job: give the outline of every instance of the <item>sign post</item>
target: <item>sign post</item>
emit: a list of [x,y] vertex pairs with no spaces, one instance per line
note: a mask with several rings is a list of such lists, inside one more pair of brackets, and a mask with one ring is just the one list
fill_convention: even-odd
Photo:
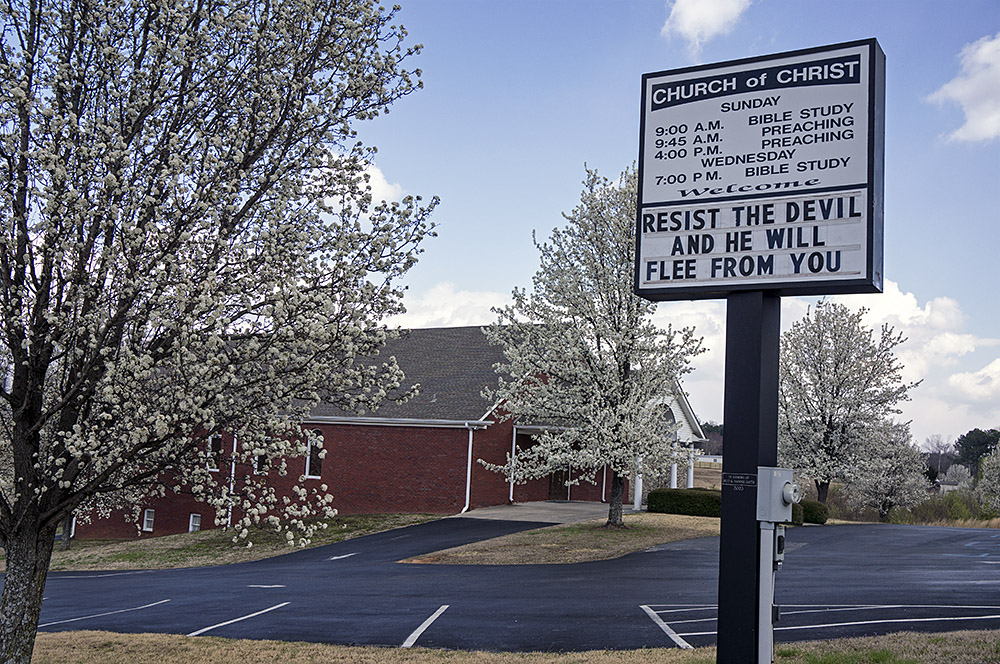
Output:
[[727,314],[724,407],[725,436],[717,641],[719,662],[769,662],[772,617],[760,615],[764,571],[773,569],[771,561],[761,561],[763,522],[756,513],[758,468],[776,466],[780,296],[882,292],[882,240],[885,58],[877,42],[872,39],[643,75],[634,287],[636,294],[654,301],[727,298]]

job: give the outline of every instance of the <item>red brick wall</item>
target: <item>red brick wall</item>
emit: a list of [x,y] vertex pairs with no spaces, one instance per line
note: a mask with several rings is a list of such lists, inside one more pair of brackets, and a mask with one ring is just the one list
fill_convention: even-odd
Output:
[[[327,455],[323,462],[321,480],[304,480],[304,487],[316,487],[325,482],[334,498],[334,505],[342,514],[397,512],[457,513],[464,505],[468,433],[466,429],[446,428],[337,425],[309,426],[322,431]],[[289,459],[289,477],[274,479],[277,490],[290,488],[304,470],[304,459]]]
[[[172,494],[162,498],[149,499],[141,504],[138,518],[134,520],[133,515],[116,509],[109,518],[102,519],[93,516],[90,523],[84,523],[82,519],[77,520],[74,537],[78,539],[124,539],[148,537],[188,532],[190,514],[196,513],[201,515],[201,529],[214,529],[215,510],[204,503],[195,500],[192,496],[183,494]],[[143,522],[143,511],[148,508],[154,509],[153,532],[145,532],[140,529]]]
[[[307,428],[322,431],[326,453],[318,479],[304,479],[306,457],[287,458],[288,473],[282,478],[275,469],[268,470],[268,478],[279,496],[291,494],[293,485],[317,490],[323,483],[334,497],[333,506],[342,514],[413,512],[456,514],[465,506],[469,429],[401,426],[366,426],[342,424],[315,424]],[[473,432],[473,451],[471,508],[509,503],[509,485],[503,474],[487,470],[478,460],[483,459],[496,464],[504,464],[511,445],[512,424],[507,420]],[[190,513],[202,514],[202,529],[214,528],[214,510],[186,495],[172,495],[165,498],[150,500],[146,506],[155,509],[154,536],[187,532]],[[119,512],[108,519],[95,519],[89,524],[77,523],[76,536],[83,539],[144,537],[151,534],[139,531],[134,520]],[[517,503],[549,499],[549,479],[540,479],[515,487],[514,498]],[[573,500],[601,501],[602,478],[597,476],[597,486],[586,483],[571,487],[570,496]],[[225,435],[217,479],[222,482],[229,482],[232,438]],[[250,464],[236,464],[236,480],[253,472]],[[531,445],[530,436],[518,435],[518,446]],[[607,493],[611,490],[609,470]],[[233,519],[241,518],[237,510]]]

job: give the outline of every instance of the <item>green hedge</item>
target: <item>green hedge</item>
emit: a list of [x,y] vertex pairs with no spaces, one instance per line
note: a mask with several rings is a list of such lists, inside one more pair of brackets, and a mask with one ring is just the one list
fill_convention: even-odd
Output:
[[816,500],[804,499],[800,502],[803,513],[803,520],[805,523],[818,524],[825,524],[829,517],[829,510],[826,505]]
[[[649,512],[702,516],[719,517],[721,509],[721,491],[710,489],[673,489],[661,488],[649,492],[647,496],[647,507]],[[797,526],[804,523],[823,524],[828,520],[829,512],[827,506],[815,500],[806,499],[792,506],[792,523]]]
[[673,489],[661,488],[649,492],[647,496],[647,506],[649,512],[667,513],[700,516],[719,517],[721,509],[721,491],[709,489]]

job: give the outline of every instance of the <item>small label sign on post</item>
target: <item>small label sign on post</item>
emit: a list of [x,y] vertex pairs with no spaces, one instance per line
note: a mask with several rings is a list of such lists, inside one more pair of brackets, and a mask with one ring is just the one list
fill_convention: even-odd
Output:
[[876,40],[871,39],[761,57],[647,74],[642,81],[634,291],[653,301],[727,298],[724,407],[725,445],[723,464],[717,662],[770,662],[773,625],[767,593],[773,561],[763,558],[757,518],[758,469],[777,466],[777,408],[780,296],[881,292],[883,280],[884,55]]

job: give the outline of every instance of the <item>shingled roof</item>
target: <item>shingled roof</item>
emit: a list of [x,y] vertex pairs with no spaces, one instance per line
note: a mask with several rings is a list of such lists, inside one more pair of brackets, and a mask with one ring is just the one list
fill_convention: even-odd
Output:
[[[365,413],[364,417],[373,418],[467,421],[480,421],[494,405],[481,396],[483,388],[497,386],[497,375],[492,366],[503,359],[501,348],[490,345],[480,326],[413,329],[404,331],[400,338],[388,342],[379,355],[379,359],[394,356],[405,375],[404,385],[420,384],[417,396],[401,404],[386,402],[373,413]],[[313,417],[341,417],[350,415],[328,405],[319,405],[313,409]]]

